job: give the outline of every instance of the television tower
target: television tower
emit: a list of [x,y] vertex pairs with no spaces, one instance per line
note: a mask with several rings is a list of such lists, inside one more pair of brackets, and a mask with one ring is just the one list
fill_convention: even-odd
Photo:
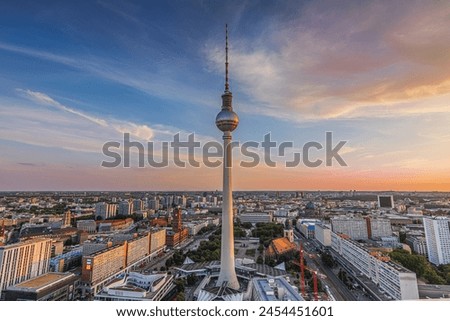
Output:
[[234,255],[234,237],[233,214],[232,183],[232,154],[231,145],[232,137],[231,133],[237,128],[239,121],[237,114],[233,111],[232,104],[232,94],[229,90],[228,73],[228,31],[226,26],[225,66],[225,89],[222,98],[222,105],[221,110],[216,117],[216,125],[223,133],[224,148],[223,163],[223,193],[222,216],[221,256],[221,264],[219,277],[216,285],[220,287],[227,281],[227,287],[238,290],[240,286],[236,275]]

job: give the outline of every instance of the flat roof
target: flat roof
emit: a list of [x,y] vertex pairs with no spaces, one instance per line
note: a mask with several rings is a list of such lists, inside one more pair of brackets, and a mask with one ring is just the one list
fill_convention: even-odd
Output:
[[71,273],[66,273],[50,272],[45,274],[18,284],[14,285],[13,288],[19,289],[38,290],[56,283],[63,280],[75,276]]

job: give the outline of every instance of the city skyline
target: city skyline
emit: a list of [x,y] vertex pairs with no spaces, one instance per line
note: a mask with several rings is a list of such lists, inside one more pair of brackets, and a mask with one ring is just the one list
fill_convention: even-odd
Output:
[[50,5],[12,2],[2,4],[0,30],[0,166],[0,190],[218,190],[221,186],[221,172],[215,168],[176,168],[102,168],[102,146],[106,141],[119,140],[126,131],[137,141],[166,142],[178,132],[185,136],[194,131],[201,142],[221,140],[213,123],[223,85],[223,25],[228,21],[232,40],[230,51],[231,87],[241,123],[235,135],[241,141],[261,141],[269,131],[277,142],[292,141],[296,147],[311,141],[324,142],[326,132],[333,131],[335,141],[349,141],[341,151],[348,166],[285,168],[279,160],[274,168],[262,165],[252,168],[234,167],[234,190],[367,190],[450,191],[450,174],[448,167],[450,135],[446,126],[449,122],[450,44],[449,8],[444,3],[347,1],[338,5],[330,1],[304,2],[293,1],[275,5],[268,2],[230,2],[224,3],[194,1],[187,3],[154,3],[150,5],[134,3],[59,3]]

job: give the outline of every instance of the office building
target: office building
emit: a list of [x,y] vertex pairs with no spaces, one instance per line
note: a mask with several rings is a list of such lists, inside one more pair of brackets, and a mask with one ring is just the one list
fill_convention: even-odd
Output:
[[331,232],[332,244],[332,249],[338,254],[338,258],[345,260],[349,264],[350,264],[357,274],[363,275],[371,280],[382,291],[391,297],[396,300],[415,300],[419,299],[417,280],[415,273],[397,264],[390,261],[389,257],[383,255],[379,252],[369,250],[359,243],[350,239],[345,235],[339,234]]
[[446,217],[424,217],[423,222],[425,233],[427,247],[428,257],[429,261],[435,265],[448,264],[450,263],[450,234],[449,219]]
[[428,257],[428,252],[427,248],[426,239],[424,236],[416,235],[410,235],[406,237],[406,242],[414,252],[414,253],[422,255]]
[[272,222],[273,218],[273,216],[272,212],[264,213],[266,212],[250,212],[248,213],[242,213],[238,215],[239,218],[241,223],[250,223],[254,224],[259,223],[267,223]]
[[331,230],[327,227],[324,225],[320,224],[316,224],[315,229],[315,238],[323,247],[327,247],[331,246]]
[[134,201],[133,199],[133,210],[134,212],[141,211],[144,209],[144,203],[143,201],[139,199],[135,199]]
[[41,239],[38,238],[27,241],[8,245],[0,246],[0,298],[3,291],[8,287],[41,275],[49,271],[50,265],[51,251],[52,243],[51,239]]
[[390,209],[394,208],[394,202],[393,195],[379,195],[377,196],[378,202],[378,207],[381,208]]
[[133,212],[133,202],[125,200],[126,201],[121,201],[118,206],[118,215],[127,216],[127,215],[131,215]]
[[77,229],[92,234],[92,233],[96,233],[97,227],[97,225],[95,221],[93,220],[80,220],[82,221],[77,221]]
[[180,208],[178,208],[174,210],[174,219],[172,222],[172,229],[170,230],[171,229],[166,230],[166,240],[167,246],[172,247],[176,247],[187,239],[189,235],[189,230],[185,227],[183,226],[182,219],[182,212]]

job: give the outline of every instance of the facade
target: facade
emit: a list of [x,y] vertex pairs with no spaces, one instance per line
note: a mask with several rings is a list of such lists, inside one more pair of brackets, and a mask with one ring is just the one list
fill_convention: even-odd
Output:
[[97,226],[95,221],[93,220],[82,220],[77,222],[77,229],[83,231],[90,233],[96,233]]
[[144,209],[144,203],[143,201],[139,199],[135,199],[134,201],[133,199],[133,210],[134,212],[141,211]]
[[392,236],[392,231],[391,222],[389,219],[385,218],[380,218],[366,217],[367,229],[368,238],[375,239],[377,238],[388,237]]
[[84,289],[94,295],[98,293],[109,281],[119,274],[129,271],[132,267],[137,265],[156,256],[164,250],[166,245],[166,234],[165,230],[153,230],[144,235],[138,236],[130,240],[113,246],[112,242],[99,244],[107,247],[99,250],[87,255],[83,255],[82,260],[82,280]]
[[381,208],[391,209],[394,208],[394,202],[393,195],[379,195],[377,196],[378,202],[378,207]]
[[427,247],[428,257],[429,261],[435,265],[448,264],[450,263],[450,234],[449,219],[446,217],[424,217],[423,220]]
[[174,219],[172,223],[173,228],[170,231],[168,228],[166,235],[166,240],[167,246],[174,247],[176,247],[187,239],[189,235],[189,230],[183,226],[182,219],[182,212],[179,208],[175,210],[175,215]]
[[80,278],[72,273],[60,273],[50,272],[29,280],[28,280],[7,288],[5,292],[5,301],[70,301],[76,298],[77,285]]
[[384,257],[378,252],[372,252],[365,248],[359,243],[349,239],[346,236],[331,232],[332,244],[332,249],[342,258],[351,265],[361,274],[367,277],[383,291],[396,300],[415,300],[419,298],[416,274],[395,263],[389,261],[389,257]]
[[406,238],[406,244],[408,244],[415,253],[428,257],[428,253],[427,249],[426,238],[423,236],[419,236],[411,235]]
[[315,238],[322,246],[326,247],[330,247],[331,245],[331,230],[327,227],[324,225],[320,224],[316,224],[315,229]]
[[148,233],[146,235],[138,237],[132,240],[128,241],[127,240],[126,253],[127,260],[126,258],[126,264],[127,266],[132,264],[138,261],[144,257],[149,255],[150,251],[149,253],[150,237]]
[[0,297],[2,296],[2,292],[8,287],[41,275],[49,271],[51,254],[52,241],[49,239],[39,239],[37,238],[32,240],[3,246],[0,246]]
[[281,277],[275,278],[253,278],[251,281],[253,286],[252,289],[252,300],[255,301],[305,301],[302,297],[298,292],[298,290],[289,284],[285,278]]
[[333,233],[338,233],[347,235],[351,238],[355,240],[361,240],[368,239],[368,234],[366,221],[362,217],[340,216],[335,217],[331,218],[331,225]]
[[150,243],[149,247],[150,249],[150,253],[152,256],[158,254],[164,250],[166,246],[166,231],[163,229],[155,229],[150,231]]
[[272,222],[273,218],[273,214],[271,213],[264,213],[266,212],[260,213],[255,212],[252,212],[248,213],[240,213],[239,218],[241,223],[250,223],[254,224],[259,223],[267,223]]

